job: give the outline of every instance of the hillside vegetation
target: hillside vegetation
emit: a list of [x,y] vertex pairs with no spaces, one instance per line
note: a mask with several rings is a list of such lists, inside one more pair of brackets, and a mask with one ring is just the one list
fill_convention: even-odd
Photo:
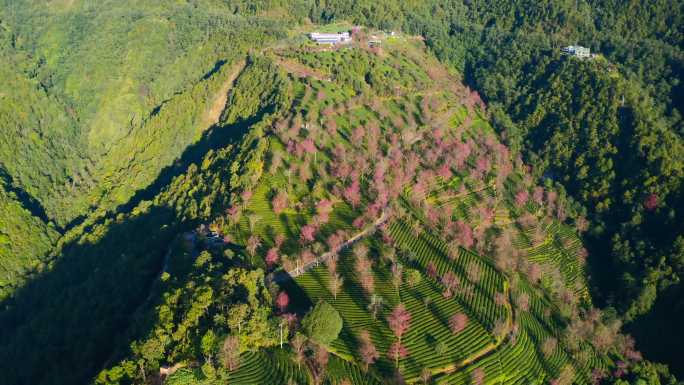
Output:
[[[248,48],[283,36],[283,20],[233,15],[228,6],[195,7],[190,4],[154,4],[132,7],[126,2],[89,3],[78,2],[54,2],[47,8],[40,2],[22,5],[14,1],[0,6],[0,77],[13,91],[0,93],[0,120],[5,134],[0,142],[0,170],[9,184],[31,200],[25,208],[58,231],[67,232],[89,218],[132,207],[142,199],[151,199],[174,175],[173,164],[179,159],[197,161],[201,155],[186,152],[216,123],[225,103],[225,95],[242,66],[241,59]],[[45,247],[7,254],[9,274],[17,278],[10,283],[21,284],[23,272],[37,269],[36,260],[45,260],[50,249]],[[10,223],[0,222],[0,231],[14,238],[25,237]],[[9,288],[1,292],[3,296],[12,292]]]
[[[232,178],[230,206],[210,223],[180,238],[173,246],[167,266],[154,290],[156,300],[126,334],[134,341],[120,350],[118,362],[99,374],[98,383],[144,382],[162,375],[170,383],[208,383],[226,381],[241,383],[380,383],[399,379],[412,383],[430,378],[437,383],[503,383],[592,383],[622,358],[629,362],[637,357],[630,339],[618,334],[619,322],[591,307],[583,271],[583,249],[571,227],[563,196],[534,184],[488,126],[481,101],[410,38],[387,39],[381,48],[368,49],[362,40],[353,47],[333,51],[311,47],[269,50],[252,58],[229,98],[234,101],[273,99],[274,94],[260,94],[257,84],[276,83],[281,103],[248,131],[243,141],[250,144],[249,158]],[[338,329],[325,339],[315,327],[329,317],[339,317]],[[315,321],[309,319],[323,303],[327,307]],[[307,67],[322,76],[300,76]]]
[[[134,383],[378,383],[511,384],[676,383],[666,367],[643,360],[636,346],[681,374],[681,277],[684,270],[684,163],[681,72],[684,3],[677,1],[436,1],[186,0],[169,2],[0,0],[0,171],[0,359],[4,381],[11,384]],[[327,49],[307,43],[305,32],[348,30],[360,24],[350,48]],[[599,56],[585,61],[560,55],[559,47],[575,43],[591,47]],[[638,343],[620,331],[623,321]]]

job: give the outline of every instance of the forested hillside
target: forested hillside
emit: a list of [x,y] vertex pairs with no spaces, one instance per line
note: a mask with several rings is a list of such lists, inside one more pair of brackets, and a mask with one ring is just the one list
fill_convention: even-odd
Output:
[[[684,66],[684,2],[669,0],[636,1],[550,0],[541,1],[191,0],[161,2],[58,0],[0,0],[0,201],[0,358],[9,383],[81,383],[90,381],[136,383],[153,381],[162,365],[187,364],[169,383],[186,383],[228,375],[239,383],[303,381],[360,382],[368,369],[354,347],[365,340],[383,352],[367,383],[400,375],[415,383],[427,367],[437,383],[505,382],[544,380],[591,382],[596,375],[611,383],[674,383],[665,367],[638,360],[629,338],[617,332],[622,321],[648,359],[666,362],[676,374],[684,376],[678,348],[682,344],[684,252],[684,85],[680,82]],[[321,300],[342,313],[343,328],[338,341],[321,343],[307,334],[299,362],[274,346],[286,314],[302,317]],[[380,232],[362,241],[370,251],[367,261],[354,250],[340,253],[339,267],[318,268],[280,286],[293,300],[286,313],[268,275],[325,252],[354,231],[379,219],[381,205],[389,213]],[[243,369],[221,362],[219,341],[234,334],[234,326],[221,318],[229,302],[247,304],[267,325],[260,342],[241,341]],[[415,180],[389,187],[390,203],[381,200],[379,176],[370,171],[398,145],[419,164]],[[436,328],[433,341],[407,336],[409,358],[400,360],[402,340],[382,322],[398,304],[405,304],[419,327]],[[320,53],[306,43],[305,32],[348,30],[359,24],[353,49]],[[446,148],[420,143],[423,134],[437,143],[465,142],[464,158],[451,159]],[[560,46],[586,45],[599,55],[586,61],[560,54]],[[500,234],[510,231],[515,264],[500,266]],[[461,312],[473,321],[464,334],[448,332],[448,316]],[[405,44],[369,47],[368,41],[395,30]],[[354,154],[358,178],[327,163]],[[359,288],[364,278],[397,289],[391,293]],[[322,345],[331,352],[328,375],[320,377]],[[356,126],[379,141],[357,154],[353,143],[369,139]],[[204,247],[218,233],[229,250]],[[481,282],[465,270],[478,263],[486,278]],[[528,263],[549,264],[537,281]],[[450,239],[470,225],[473,241]],[[471,358],[491,344],[498,348],[479,360]],[[437,295],[443,289],[457,291],[455,302]],[[358,264],[369,263],[374,273],[359,276]],[[573,291],[549,284],[560,275]],[[520,371],[507,364],[517,359],[531,363]],[[416,202],[414,189],[422,190],[427,206]],[[182,234],[198,236],[191,248]],[[249,286],[248,297],[232,292]],[[451,357],[437,364],[428,357]],[[456,162],[439,168],[438,159]],[[435,190],[432,177],[445,183]],[[330,174],[349,184],[338,186]],[[386,359],[392,345],[396,359]],[[491,157],[505,147],[504,157]]]
[[[24,4],[11,1],[0,6],[1,78],[13,89],[3,91],[0,118],[5,133],[0,144],[0,169],[8,182],[32,201],[26,208],[59,231],[68,231],[90,217],[100,216],[126,204],[129,209],[140,199],[151,199],[157,190],[170,181],[174,162],[181,157],[199,157],[186,151],[216,122],[225,102],[225,95],[242,66],[241,59],[247,49],[283,36],[287,19],[258,18],[233,14],[231,6],[217,4],[198,7],[191,4],[150,4],[131,8],[130,4],[116,1],[94,5],[87,2],[36,2]],[[35,259],[45,259],[47,247],[13,255],[9,274],[19,276],[17,272],[36,268]],[[1,231],[15,238],[27,236],[3,221]]]
[[0,231],[0,293],[3,293],[17,283],[28,270],[37,268],[41,262],[41,257],[49,252],[59,235],[57,231],[44,222],[44,218],[36,216],[26,208],[31,202],[22,201],[22,192],[14,190],[7,180],[0,175],[0,216],[2,220],[2,227]]

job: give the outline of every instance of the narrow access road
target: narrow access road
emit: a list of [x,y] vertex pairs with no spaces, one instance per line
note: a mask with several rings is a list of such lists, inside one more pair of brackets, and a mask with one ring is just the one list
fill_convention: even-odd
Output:
[[281,283],[299,276],[303,274],[312,268],[326,261],[330,258],[359,240],[369,235],[382,225],[389,219],[389,215],[383,211],[380,217],[376,219],[373,223],[344,242],[334,250],[331,250],[322,254],[314,260],[304,265],[289,271],[282,270],[275,273],[272,281],[276,283]]
[[[452,373],[456,371],[475,364],[485,358],[493,354],[508,343],[510,342],[515,316],[511,303],[511,296],[507,279],[504,283],[504,291],[506,298],[506,302],[504,305],[507,311],[506,325],[506,329],[503,337],[496,339],[496,342],[489,344],[482,349],[467,357],[455,363],[443,367],[430,369],[432,374],[435,378],[440,375]],[[418,382],[417,378],[415,381],[408,381],[408,383],[413,383]]]

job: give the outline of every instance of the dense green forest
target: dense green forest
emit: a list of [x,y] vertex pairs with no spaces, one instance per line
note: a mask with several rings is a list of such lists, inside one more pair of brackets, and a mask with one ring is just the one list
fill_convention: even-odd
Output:
[[283,21],[234,15],[230,6],[219,4],[142,4],[132,8],[129,4],[115,1],[93,4],[85,2],[29,2],[25,4],[9,1],[1,5],[2,80],[4,84],[12,84],[13,92],[3,94],[3,128],[10,134],[3,137],[1,162],[12,179],[43,206],[50,219],[62,227],[74,226],[76,219],[92,210],[110,210],[128,201],[137,190],[147,187],[163,167],[168,166],[208,128],[203,115],[214,100],[216,93],[231,72],[229,68],[241,51],[283,35]]
[[[684,251],[684,86],[680,81],[684,66],[684,3],[680,1],[600,1],[586,0],[508,1],[275,0],[243,1],[194,0],[169,2],[0,0],[0,130],[0,326],[0,356],[11,383],[82,383],[125,354],[139,327],[149,327],[146,294],[165,260],[182,258],[179,234],[214,220],[239,198],[231,193],[254,183],[254,173],[261,170],[261,130],[267,130],[274,112],[302,96],[284,77],[256,53],[299,42],[312,25],[342,21],[421,36],[429,50],[463,82],[482,98],[487,118],[515,158],[520,157],[535,181],[558,190],[579,228],[588,227],[581,237],[588,250],[588,286],[594,303],[622,319],[647,359],[666,362],[677,375],[684,376],[677,348],[682,344]],[[365,74],[368,57],[354,57],[346,67],[335,58],[283,57],[275,61],[299,60],[345,84],[354,94],[371,91],[386,98],[407,81],[385,66]],[[203,258],[179,273],[188,285],[220,279],[227,269],[245,264]],[[561,56],[558,48],[572,43],[587,46],[600,55],[590,61]],[[631,378],[654,376],[667,370],[646,362],[631,369]],[[201,352],[180,344],[177,355]],[[214,271],[209,277],[192,275],[203,269]],[[302,111],[301,119],[316,120]]]
[[[89,217],[96,217],[143,198],[151,199],[155,193],[140,194],[158,189],[170,181],[174,160],[191,155],[186,152],[218,119],[216,106],[242,64],[238,60],[248,48],[284,36],[284,20],[234,15],[230,7],[217,4],[210,7],[153,4],[133,10],[125,3],[98,4],[58,2],[45,9],[42,2],[21,6],[13,1],[1,6],[2,78],[13,90],[0,94],[4,135],[0,147],[0,170],[13,187],[31,200],[29,210],[59,231],[68,232]],[[47,254],[45,247],[25,255],[12,253],[10,275],[37,265],[21,259],[35,259]],[[9,221],[0,225],[7,236],[24,237]]]

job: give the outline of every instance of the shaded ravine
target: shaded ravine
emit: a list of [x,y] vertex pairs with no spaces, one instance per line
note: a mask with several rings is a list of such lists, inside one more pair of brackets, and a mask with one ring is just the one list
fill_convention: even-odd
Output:
[[[230,75],[215,95],[214,100],[206,111],[202,118],[201,125],[204,127],[203,132],[211,134],[211,130],[217,126],[221,115],[225,109],[229,94],[234,85],[236,80],[246,67],[247,63],[246,59],[241,59],[239,62],[235,63]],[[170,259],[174,247],[171,244],[167,249],[159,269],[150,282],[145,299],[136,306],[131,313],[131,318],[134,318],[145,310],[148,305],[152,302],[156,287],[163,274],[168,271]],[[117,209],[117,212],[124,212],[131,211],[140,201],[144,200],[139,191],[131,201]],[[103,364],[101,370],[106,369],[116,357],[117,351],[113,350],[110,356]],[[158,182],[143,190],[156,194],[160,189],[150,189],[150,187],[158,184]],[[192,160],[180,163],[184,166],[191,163],[195,163],[197,159]],[[166,183],[161,185],[169,185],[171,177],[168,181],[163,178]],[[207,152],[203,150],[202,154],[198,153],[198,155],[202,155]],[[166,373],[168,376],[174,372]]]
[[[175,260],[173,251],[167,264],[165,255],[176,236],[194,228],[223,211],[228,203],[228,194],[212,195],[208,212],[188,213],[174,203],[179,194],[184,194],[187,188],[173,181],[180,175],[192,175],[191,180],[203,182],[208,175],[227,181],[234,172],[229,168],[242,149],[239,145],[250,128],[275,112],[278,105],[270,102],[259,105],[257,111],[212,125],[196,142],[187,147],[174,163],[166,167],[148,187],[137,191],[128,203],[90,220],[84,227],[84,241],[73,240],[64,244],[61,253],[51,256],[50,267],[16,291],[16,295],[0,303],[4,310],[0,315],[0,361],[6,383],[49,383],[57,379],[66,383],[90,383],[101,373],[103,363],[125,357],[130,350],[130,340],[147,331],[155,315],[144,312],[144,319],[135,316],[139,308],[148,309],[155,305],[161,281],[157,277],[167,269],[174,271]],[[200,164],[211,150],[225,150],[208,165],[209,169],[196,174],[186,174],[191,166]],[[212,186],[208,186],[192,199],[204,199]],[[20,370],[25,367],[41,367],[40,371]],[[71,343],[70,336],[77,336],[80,340],[78,344]],[[235,188],[228,182],[221,191]],[[236,70],[238,82],[244,71]],[[211,99],[204,110],[211,111]]]
[[[54,224],[49,217],[44,207],[41,202],[17,184],[14,181],[11,175],[0,164],[0,186],[4,187],[7,192],[13,194],[22,207],[30,212],[33,216],[42,220],[45,224],[52,223]],[[55,224],[55,227],[60,233],[64,230]]]
[[[157,192],[169,183],[176,176],[184,170],[187,164],[199,162],[208,150],[219,148],[226,143],[221,143],[210,148],[205,148],[200,141],[189,143],[183,153],[176,159],[160,169],[156,178],[147,185],[132,193],[126,202],[110,207],[107,213],[122,213],[129,212],[142,201],[153,199]],[[219,89],[213,96],[196,124],[200,128],[199,133],[204,137],[212,136],[212,130],[220,126],[219,121],[221,114],[225,109],[228,96],[237,79],[247,65],[247,61],[244,57],[234,63],[230,73]],[[89,211],[74,218],[62,226],[61,232],[65,233],[82,225],[97,216],[96,212]],[[156,115],[169,99],[163,102],[153,109],[151,115]],[[189,154],[188,149],[200,146]],[[213,74],[217,71],[212,70],[208,73]]]
[[[173,246],[169,246],[165,255],[163,261],[159,270],[150,284],[147,295],[143,301],[131,312],[131,318],[134,319],[141,314],[152,301],[158,281],[159,282],[163,274],[168,271],[170,258],[172,254]],[[113,350],[109,358],[102,364],[101,371],[109,367],[116,358],[117,351]],[[160,377],[162,373],[162,371],[160,367]],[[165,374],[169,375],[173,373],[173,372]]]

